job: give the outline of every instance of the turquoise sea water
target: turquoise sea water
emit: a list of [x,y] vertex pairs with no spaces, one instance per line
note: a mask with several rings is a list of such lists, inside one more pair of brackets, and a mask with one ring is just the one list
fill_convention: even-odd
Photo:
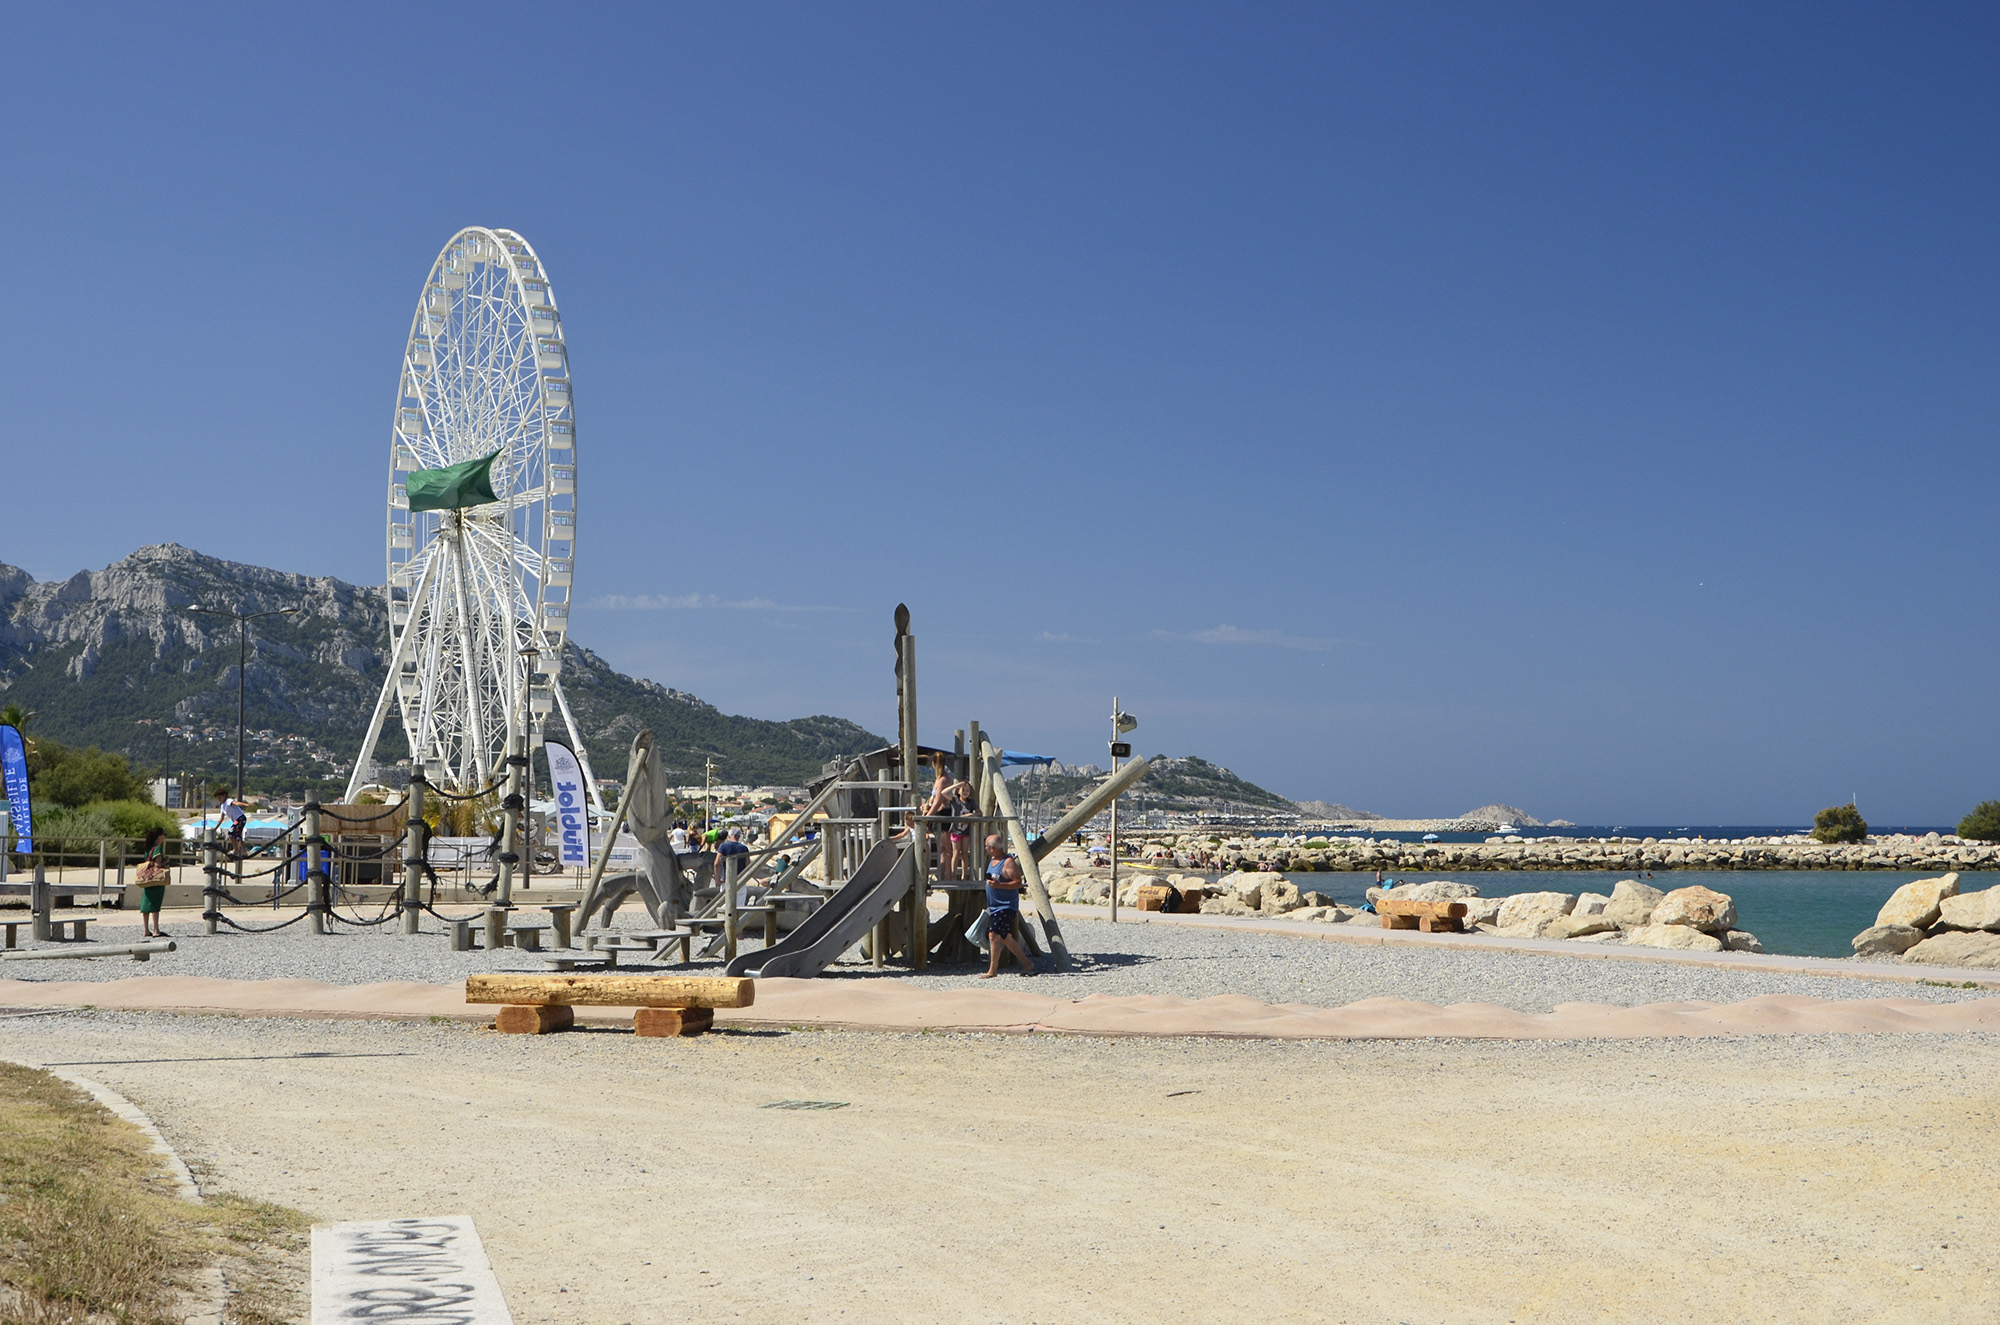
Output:
[[[1935,877],[1935,872],[1767,871],[1680,871],[1661,871],[1643,881],[1663,891],[1699,884],[1732,896],[1738,908],[1738,927],[1757,935],[1768,953],[1845,958],[1852,955],[1851,938],[1874,923],[1878,910],[1897,887],[1918,878]],[[1631,872],[1501,872],[1471,871],[1459,873],[1396,873],[1398,882],[1413,883],[1444,879],[1473,883],[1488,897],[1539,891],[1610,893],[1617,880],[1635,877]],[[1285,876],[1305,891],[1318,891],[1346,904],[1359,904],[1375,881],[1371,872],[1335,873],[1288,872]],[[1964,875],[1962,890],[1970,891],[2000,883],[2000,873]]]

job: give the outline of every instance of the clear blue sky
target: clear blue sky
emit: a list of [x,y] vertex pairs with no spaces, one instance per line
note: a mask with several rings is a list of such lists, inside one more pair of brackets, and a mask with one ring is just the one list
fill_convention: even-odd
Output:
[[1148,5],[34,6],[11,10],[1,63],[5,520],[0,557],[49,579],[167,539],[231,558],[379,584],[389,432],[399,353],[428,263],[462,225],[506,225],[530,237],[554,276],[577,380],[582,520],[576,637],[626,668],[760,717],[832,712],[891,729],[890,610],[907,600],[920,638],[925,740],[978,717],[1012,746],[1101,763],[1112,693],[1139,715],[1142,752],[1202,753],[1277,791],[1403,814],[1458,812],[1494,798],[1584,822],[1793,822],[1853,793],[1877,822],[1946,822],[2000,789],[1993,679],[2000,19],[1989,5]]

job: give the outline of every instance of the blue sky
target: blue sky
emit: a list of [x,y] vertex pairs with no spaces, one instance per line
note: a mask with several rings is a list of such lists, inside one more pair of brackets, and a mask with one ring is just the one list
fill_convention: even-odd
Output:
[[75,5],[16,10],[0,60],[7,407],[0,420],[9,507],[0,559],[55,578],[167,539],[237,559],[377,584],[397,358],[430,260],[462,225],[509,226],[536,244],[556,284],[577,383],[581,522],[576,637],[628,669],[760,717],[832,712],[891,729],[890,610],[907,600],[919,638],[925,740],[976,717],[1012,746],[1101,763],[1112,694],[1139,716],[1142,752],[1200,753],[1278,791],[1400,814],[1452,813],[1495,798],[1584,822],[1793,822],[1853,793],[1877,822],[1946,822],[1999,791],[1990,471],[1996,422],[1996,13],[1983,6],[403,6],[154,8]]

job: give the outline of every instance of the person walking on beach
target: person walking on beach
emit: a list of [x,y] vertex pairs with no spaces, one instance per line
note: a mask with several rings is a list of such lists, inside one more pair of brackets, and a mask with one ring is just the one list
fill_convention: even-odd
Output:
[[1019,963],[1024,976],[1033,976],[1034,968],[1018,936],[1020,896],[1024,885],[1024,876],[1019,860],[1009,853],[988,866],[987,898],[988,902],[987,931],[989,954],[989,969],[980,979],[995,978],[999,972],[1002,948],[1012,953]]
[[139,906],[142,924],[142,936],[148,938],[164,936],[160,926],[160,915],[169,874],[166,862],[166,829],[156,826],[147,832],[142,845],[144,857],[137,874],[141,893]]

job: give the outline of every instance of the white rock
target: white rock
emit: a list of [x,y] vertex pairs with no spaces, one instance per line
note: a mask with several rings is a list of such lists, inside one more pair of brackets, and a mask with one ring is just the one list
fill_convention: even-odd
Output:
[[1496,917],[1496,922],[1502,930],[1509,930],[1532,921],[1536,922],[1569,914],[1575,903],[1575,895],[1557,892],[1533,892],[1514,895],[1506,898]]
[[1991,934],[1980,931],[1946,931],[1918,943],[1902,955],[1905,962],[1950,967],[2000,968],[2000,934]]
[[1635,928],[1649,923],[1652,912],[1665,895],[1663,891],[1630,879],[1617,882],[1603,913],[1622,927]]
[[1721,935],[1725,950],[1733,951],[1761,953],[1765,950],[1760,940],[1753,934],[1738,930],[1730,930]]
[[2000,930],[2000,886],[1948,897],[1941,900],[1939,924],[1961,930]]
[[1578,895],[1575,907],[1571,913],[1573,915],[1602,915],[1610,900],[1607,895],[1586,892]]
[[1903,925],[1926,929],[1939,921],[1943,899],[1958,895],[1959,874],[1953,872],[1940,877],[1913,881],[1896,889],[1877,915],[1877,925]]
[[1467,910],[1465,922],[1468,928],[1478,925],[1495,925],[1500,911],[1506,900],[1505,898],[1484,898],[1477,897],[1465,899]]
[[1925,936],[1923,931],[1912,926],[1894,925],[1877,925],[1863,931],[1851,941],[1856,955],[1861,957],[1898,956],[1922,941]]
[[1667,892],[1652,912],[1651,923],[1681,925],[1719,935],[1732,929],[1737,918],[1736,907],[1731,897],[1697,884]]
[[[1416,884],[1404,884],[1381,891],[1379,895],[1399,900],[1428,901],[1452,901],[1478,897],[1481,890],[1474,884],[1440,880]],[[1379,900],[1372,895],[1370,900]]]
[[1724,945],[1719,938],[1686,925],[1649,924],[1625,931],[1625,942],[1630,945],[1666,949],[1712,952],[1723,950]]

